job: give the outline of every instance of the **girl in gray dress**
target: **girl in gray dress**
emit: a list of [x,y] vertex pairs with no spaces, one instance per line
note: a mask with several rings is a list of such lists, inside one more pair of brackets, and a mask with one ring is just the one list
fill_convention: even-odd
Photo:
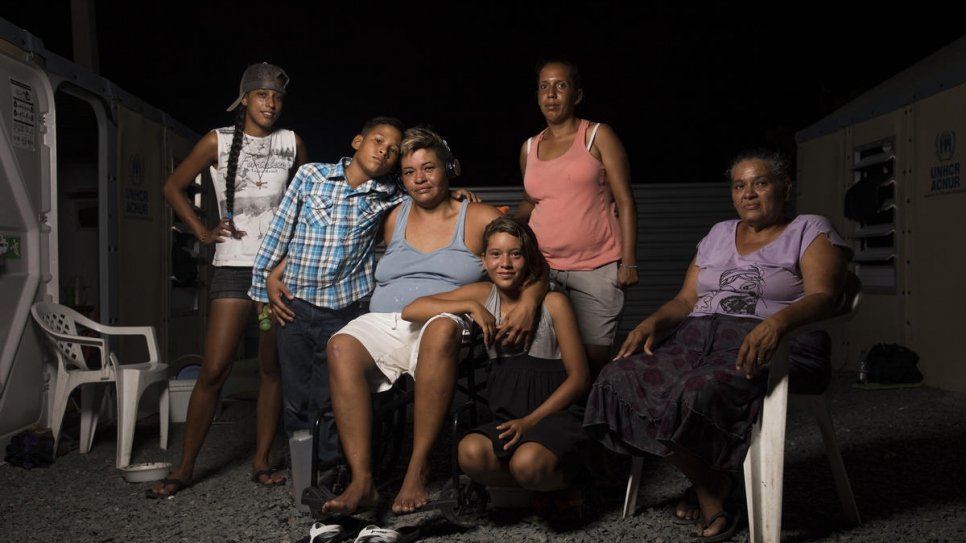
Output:
[[428,318],[439,313],[468,314],[482,329],[492,362],[488,383],[489,405],[495,420],[473,430],[460,441],[458,458],[461,469],[474,480],[486,486],[515,487],[538,491],[556,491],[569,488],[579,444],[586,439],[582,426],[582,402],[589,385],[589,370],[572,308],[567,297],[559,292],[547,293],[529,352],[520,345],[501,344],[492,340],[503,317],[518,302],[522,288],[542,275],[546,265],[539,251],[534,235],[527,225],[508,217],[500,217],[489,224],[484,233],[483,265],[491,281],[469,284],[450,292],[416,299],[404,311],[405,318]]

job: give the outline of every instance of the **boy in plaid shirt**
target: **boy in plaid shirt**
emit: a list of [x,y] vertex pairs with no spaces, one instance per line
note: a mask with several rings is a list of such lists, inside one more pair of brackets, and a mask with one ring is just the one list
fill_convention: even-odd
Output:
[[[277,333],[283,395],[283,424],[288,435],[299,429],[310,429],[321,408],[327,406],[328,418],[321,426],[319,456],[325,466],[339,460],[339,448],[331,412],[326,347],[329,337],[359,314],[359,301],[371,292],[375,259],[373,250],[384,215],[406,196],[395,177],[403,128],[401,121],[390,117],[377,117],[368,121],[352,140],[353,156],[333,164],[307,163],[299,169],[284,197],[256,257],[249,296],[258,302],[269,303],[278,325]],[[280,287],[270,288],[274,281],[280,281]]]

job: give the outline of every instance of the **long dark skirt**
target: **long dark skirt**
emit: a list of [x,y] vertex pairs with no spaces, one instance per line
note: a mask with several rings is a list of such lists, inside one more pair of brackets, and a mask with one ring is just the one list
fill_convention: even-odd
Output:
[[[750,379],[734,368],[738,350],[746,334],[761,321],[753,319],[717,315],[686,320],[651,356],[637,354],[606,365],[591,388],[584,421],[588,433],[613,450],[626,454],[669,456],[671,444],[686,449],[706,462],[713,469],[731,471],[739,469],[746,453],[751,429],[759,415],[767,384],[767,371],[760,372]],[[817,337],[795,342],[794,347],[808,368],[828,368],[828,343],[826,335],[823,345],[816,344]],[[817,369],[813,371],[827,376],[827,372]]]

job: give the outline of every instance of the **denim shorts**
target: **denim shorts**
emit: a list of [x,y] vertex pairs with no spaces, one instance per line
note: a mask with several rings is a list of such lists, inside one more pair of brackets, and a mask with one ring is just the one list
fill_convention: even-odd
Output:
[[250,300],[248,292],[252,282],[252,267],[213,266],[208,296],[209,301],[217,299],[229,298]]

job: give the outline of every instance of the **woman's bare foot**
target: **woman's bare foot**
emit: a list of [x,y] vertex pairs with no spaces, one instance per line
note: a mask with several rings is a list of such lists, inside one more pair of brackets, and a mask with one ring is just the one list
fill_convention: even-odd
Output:
[[378,503],[379,497],[371,478],[367,479],[353,480],[341,495],[324,503],[322,507],[322,512],[333,513],[340,513],[348,515],[352,515],[361,507],[365,508],[374,506]]
[[677,520],[686,523],[696,522],[700,517],[701,511],[695,491],[694,486],[689,486],[685,491],[681,498],[675,507],[674,515]]
[[429,501],[429,494],[427,485],[428,481],[427,470],[418,470],[418,473],[411,469],[407,472],[399,492],[396,497],[392,506],[393,513],[398,514],[412,513],[426,505]]

